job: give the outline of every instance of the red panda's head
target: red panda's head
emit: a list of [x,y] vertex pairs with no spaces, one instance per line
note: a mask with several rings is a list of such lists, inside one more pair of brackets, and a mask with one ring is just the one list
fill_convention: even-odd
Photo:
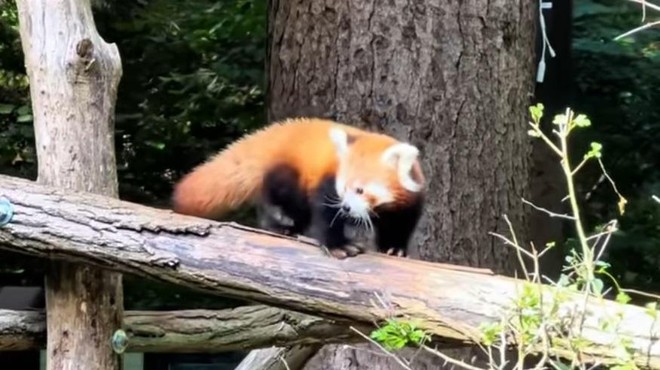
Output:
[[424,187],[424,180],[418,158],[420,152],[415,146],[395,139],[385,135],[366,133],[353,135],[348,133],[340,127],[335,127],[330,130],[330,137],[334,145],[339,161],[338,170],[336,176],[336,190],[339,197],[338,204],[341,208],[342,212],[355,219],[367,220],[372,212],[377,208],[395,208],[399,205],[405,204],[422,192]]

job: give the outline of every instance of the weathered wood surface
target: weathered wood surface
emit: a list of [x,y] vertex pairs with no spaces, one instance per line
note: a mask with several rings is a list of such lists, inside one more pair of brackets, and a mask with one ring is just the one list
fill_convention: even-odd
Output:
[[[118,197],[114,133],[115,105],[118,85],[122,75],[121,59],[116,45],[105,42],[96,30],[90,0],[59,0],[55,1],[23,0],[17,2],[20,35],[30,87],[35,133],[35,144],[38,160],[38,182],[56,187],[105,195],[111,197]],[[121,274],[84,265],[71,264],[66,261],[54,261],[48,267],[45,280],[48,321],[47,370],[121,370],[120,358],[105,341],[121,326],[123,311],[123,295]]]
[[[318,247],[303,242],[230,223],[221,223],[176,214],[87,193],[76,194],[5,176],[0,176],[0,194],[12,202],[15,213],[13,220],[0,228],[0,247],[37,256],[83,262],[166,281],[216,294],[248,300],[325,317],[342,319],[367,324],[394,316],[413,317],[420,328],[446,340],[475,341],[480,324],[497,320],[502,309],[508,308],[516,294],[517,280],[471,269],[381,255],[369,254],[340,261],[329,257]],[[642,307],[624,306],[611,301],[587,303],[584,337],[596,343],[583,353],[606,363],[614,360],[615,352],[608,347],[611,338],[600,330],[600,320],[606,315],[612,318],[619,309],[624,313],[619,336],[630,339],[640,366],[660,368],[660,347],[650,340],[660,333]],[[582,304],[583,296],[576,296],[565,306],[569,310]],[[382,308],[378,297],[389,306]]]
[[[208,353],[265,348],[273,346],[312,345],[319,343],[337,343],[358,342],[363,340],[345,324],[308,315],[262,305],[254,305],[220,310],[142,311],[125,311],[123,326],[129,337],[127,350],[133,352],[151,352]],[[0,350],[32,350],[44,347],[46,335],[46,320],[45,313],[41,311],[28,311],[0,310]]]

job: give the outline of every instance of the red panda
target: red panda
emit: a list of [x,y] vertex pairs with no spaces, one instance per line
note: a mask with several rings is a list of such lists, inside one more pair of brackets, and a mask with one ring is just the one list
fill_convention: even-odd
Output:
[[[410,238],[420,218],[424,199],[425,180],[419,161],[419,152],[416,147],[383,134],[366,131],[344,124],[328,120],[311,118],[297,118],[274,123],[236,141],[182,178],[175,186],[172,197],[173,210],[178,213],[207,218],[215,219],[247,202],[256,202],[271,222],[263,228],[283,233],[303,234],[307,231],[337,258],[356,255],[358,250],[348,247],[350,240],[345,236],[344,227],[347,221],[374,231],[379,252],[405,257]],[[282,214],[274,215],[275,210]]]

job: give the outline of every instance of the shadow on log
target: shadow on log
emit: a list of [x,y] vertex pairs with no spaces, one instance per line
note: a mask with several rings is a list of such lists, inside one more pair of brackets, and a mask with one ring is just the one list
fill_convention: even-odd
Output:
[[[88,263],[114,270],[153,278],[220,295],[237,298],[362,325],[367,325],[394,317],[412,318],[420,328],[444,341],[474,342],[479,340],[479,325],[498,321],[503,310],[511,308],[519,281],[480,270],[399,258],[370,253],[345,260],[336,260],[325,254],[321,248],[293,239],[230,223],[222,223],[171,213],[88,193],[73,193],[6,176],[0,176],[0,194],[13,204],[14,218],[0,229],[0,247],[37,256]],[[583,355],[604,363],[617,362],[616,354],[610,346],[611,334],[601,330],[601,319],[623,312],[618,337],[629,339],[639,367],[660,368],[660,349],[655,341],[658,333],[652,318],[640,307],[622,305],[614,302],[590,300],[586,305],[587,312],[582,336],[592,344],[583,351]],[[563,306],[567,312],[583,305],[584,297],[574,294]]]

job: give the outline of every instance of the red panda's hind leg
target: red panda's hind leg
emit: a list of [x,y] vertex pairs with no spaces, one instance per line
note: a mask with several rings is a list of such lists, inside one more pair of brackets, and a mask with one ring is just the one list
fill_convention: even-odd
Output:
[[257,205],[257,215],[259,228],[284,235],[295,235],[295,222],[283,212],[282,208],[273,204],[261,201]]
[[303,234],[309,226],[311,218],[311,214],[310,203],[304,191],[299,185],[299,175],[297,171],[290,166],[284,165],[279,165],[274,167],[264,175],[261,198],[257,209],[260,227],[264,229],[286,235],[294,235]]

